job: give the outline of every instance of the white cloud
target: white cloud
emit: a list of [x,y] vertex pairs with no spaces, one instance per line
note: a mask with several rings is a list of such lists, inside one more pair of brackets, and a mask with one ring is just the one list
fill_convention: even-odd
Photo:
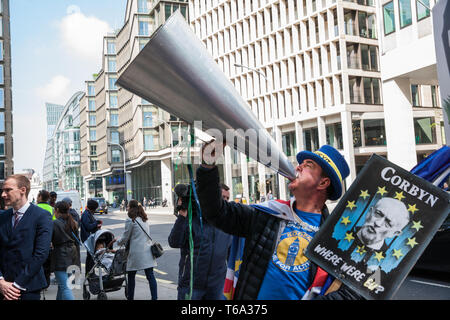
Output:
[[58,75],[51,78],[50,82],[41,87],[38,87],[36,90],[37,95],[46,102],[50,102],[61,103],[62,100],[63,102],[70,97],[67,96],[70,94],[70,86],[71,80],[62,75]]
[[63,46],[72,54],[81,58],[90,60],[101,61],[101,55],[103,47],[103,37],[107,35],[108,32],[112,32],[112,29],[108,23],[93,16],[87,16],[82,13],[79,7],[72,5],[67,8],[67,14],[58,24],[59,31]]

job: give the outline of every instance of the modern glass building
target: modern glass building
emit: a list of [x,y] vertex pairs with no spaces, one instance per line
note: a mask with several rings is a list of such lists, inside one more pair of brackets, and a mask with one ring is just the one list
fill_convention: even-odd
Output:
[[80,167],[81,163],[80,140],[80,99],[84,96],[84,92],[77,92],[72,96],[64,107],[54,128],[52,136],[48,141],[44,166],[44,177],[43,184],[45,189],[50,191],[67,190],[79,190],[81,197],[84,197],[84,186]]

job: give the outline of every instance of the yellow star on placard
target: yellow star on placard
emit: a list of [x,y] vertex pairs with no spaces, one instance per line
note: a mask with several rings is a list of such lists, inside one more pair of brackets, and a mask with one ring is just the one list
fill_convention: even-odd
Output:
[[348,233],[346,233],[346,235],[344,239],[349,241],[350,243],[354,238],[352,234],[352,232]]
[[350,210],[351,210],[356,207],[355,202],[356,201],[347,201],[348,204],[347,204],[346,208],[350,208]]
[[419,221],[417,222],[413,221],[413,226],[410,228],[416,229],[416,231],[420,231],[418,230],[424,227],[421,225],[421,221]]
[[343,217],[341,220],[341,223],[345,224],[347,227],[347,223],[348,224],[352,222],[350,221],[348,215],[347,217]]
[[408,240],[407,245],[411,246],[412,249],[415,245],[416,245],[418,244],[415,239],[415,237],[413,238],[408,238]]
[[361,197],[365,199],[363,200],[367,199],[365,198],[370,196],[368,192],[368,190],[361,190],[360,198]]
[[362,246],[357,246],[357,253],[360,253],[358,254],[362,255],[367,251],[364,249],[364,245]]
[[378,189],[377,193],[381,194],[381,196],[385,195],[383,194],[388,192],[387,190],[386,192],[386,187],[378,187]]
[[413,215],[416,211],[420,210],[416,208],[416,204],[412,205],[409,205],[408,203],[408,211],[412,213]]
[[383,252],[381,250],[380,252],[376,252],[375,255],[375,259],[379,260],[378,261],[378,262],[382,261],[380,260],[386,258],[383,256]]
[[396,194],[394,198],[400,200],[401,202],[404,197],[405,199],[405,196],[403,196],[403,191],[399,193],[397,192],[394,193]]
[[403,254],[401,250],[401,249],[396,250],[395,248],[394,251],[393,256],[395,256],[398,260],[402,255],[403,257]]

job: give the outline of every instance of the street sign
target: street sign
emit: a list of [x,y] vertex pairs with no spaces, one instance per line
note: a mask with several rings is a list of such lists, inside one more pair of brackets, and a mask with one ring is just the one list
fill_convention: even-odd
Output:
[[314,237],[305,251],[305,256],[367,299],[391,299],[447,216],[450,209],[450,197],[446,192],[423,179],[405,170],[377,155],[373,155],[366,164],[327,220]]
[[446,144],[450,146],[450,67],[450,0],[439,0],[432,9],[434,37],[436,56],[438,79],[442,104],[444,111],[444,124]]

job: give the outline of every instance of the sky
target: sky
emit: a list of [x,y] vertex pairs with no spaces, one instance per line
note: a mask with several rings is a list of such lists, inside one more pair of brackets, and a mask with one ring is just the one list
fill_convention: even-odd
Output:
[[65,105],[75,92],[84,90],[85,81],[90,79],[101,69],[102,49],[102,39],[107,33],[122,28],[125,16],[126,0],[10,0],[11,49],[12,59],[12,96],[13,111],[14,171],[19,172],[29,168],[34,169],[42,177],[42,172],[47,138],[45,102]]

